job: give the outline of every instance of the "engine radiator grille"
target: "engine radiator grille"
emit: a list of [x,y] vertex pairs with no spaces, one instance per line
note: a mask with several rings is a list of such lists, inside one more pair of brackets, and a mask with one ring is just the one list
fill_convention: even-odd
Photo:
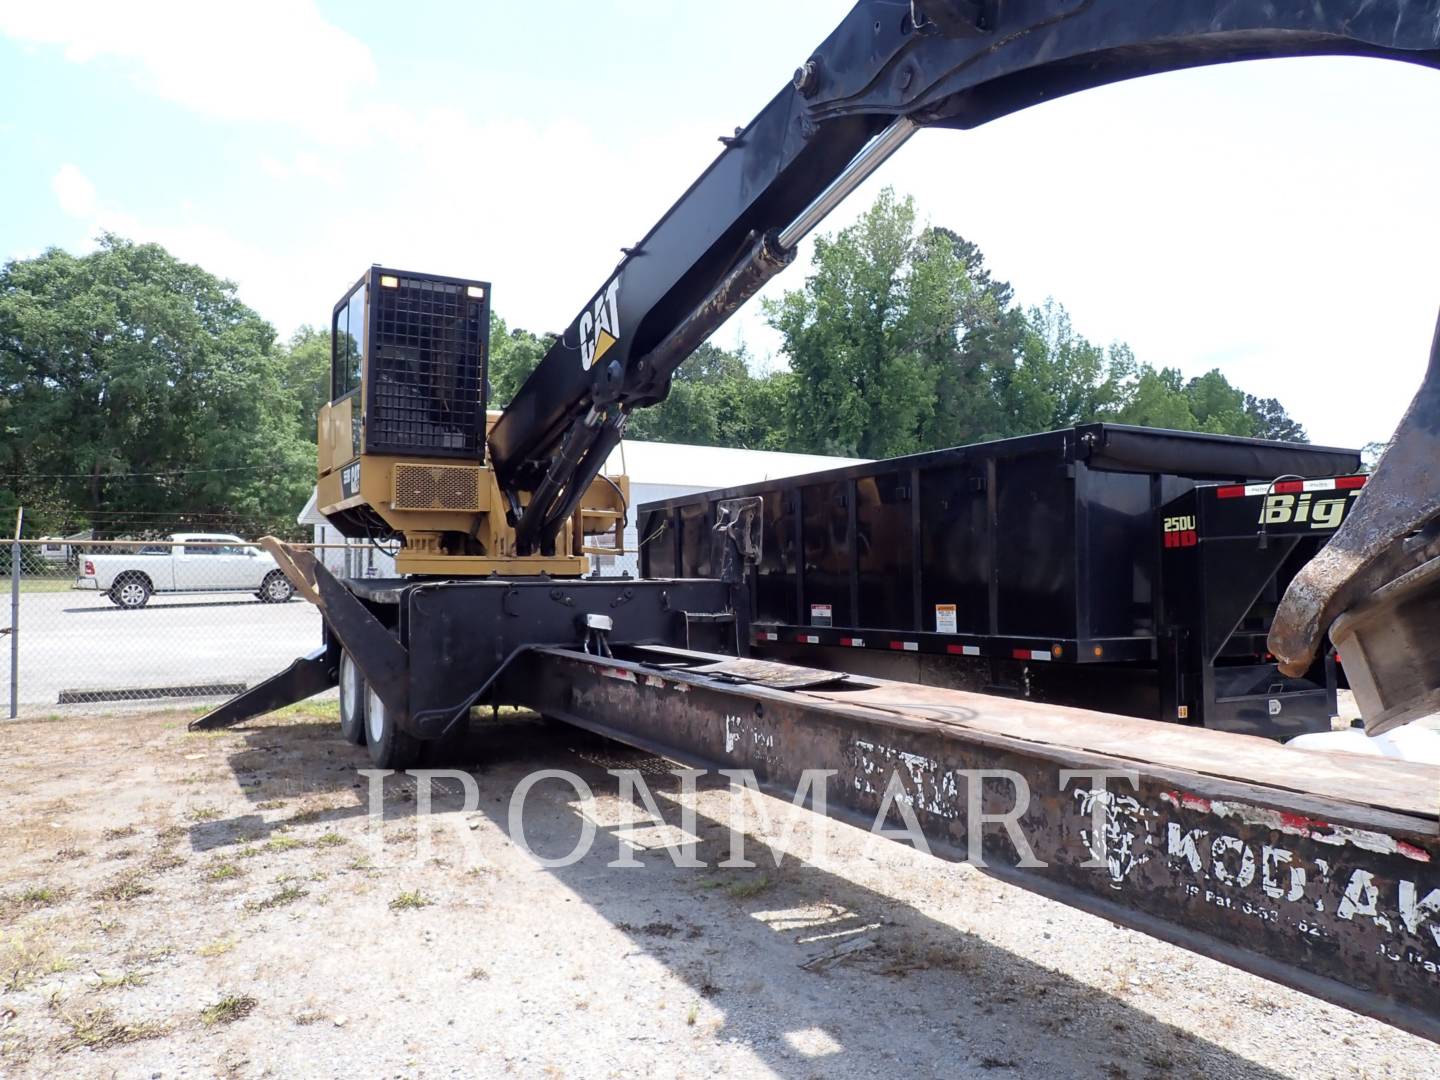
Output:
[[478,511],[482,509],[481,500],[482,469],[474,466],[459,466],[399,463],[394,466],[393,477],[392,508],[402,510]]

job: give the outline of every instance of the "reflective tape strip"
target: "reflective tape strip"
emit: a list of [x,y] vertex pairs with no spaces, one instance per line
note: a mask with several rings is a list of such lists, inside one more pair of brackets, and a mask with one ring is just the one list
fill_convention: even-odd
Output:
[[856,638],[842,637],[839,642],[842,646],[857,647],[864,647],[864,638]]
[[980,647],[973,645],[961,645],[951,644],[946,647],[948,652],[955,655],[977,656],[980,655]]
[[1364,487],[1368,477],[1361,475],[1312,480],[1291,480],[1268,484],[1234,485],[1216,489],[1216,498],[1230,498],[1262,496],[1272,494],[1289,494],[1336,490],[1352,490]]
[[1012,649],[1012,658],[1020,660],[1045,661],[1051,660],[1051,654],[1045,650],[1039,650],[1019,648]]
[[890,649],[898,651],[918,651],[918,642],[892,640],[889,644]]

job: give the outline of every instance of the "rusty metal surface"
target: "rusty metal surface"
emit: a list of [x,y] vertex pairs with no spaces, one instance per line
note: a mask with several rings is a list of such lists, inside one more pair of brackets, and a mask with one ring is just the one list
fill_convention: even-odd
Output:
[[[985,716],[1000,698],[877,682],[865,691],[790,692],[559,650],[534,650],[508,683],[507,699],[695,767],[752,769],[761,788],[789,800],[807,768],[833,770],[825,785],[828,815],[869,828],[891,788],[890,829],[901,825],[894,795],[913,813],[934,854],[950,859],[984,858],[986,871],[1028,889],[1440,1041],[1440,851],[1435,814],[1402,813],[1254,782],[1260,756],[1249,737],[1168,729],[1172,737],[1204,736],[1204,756],[1236,748],[1240,779],[1191,771],[1173,763],[1191,756],[1171,749],[1167,765],[1090,749],[1113,718],[1113,740],[1122,741],[1150,723],[1063,710],[1089,720],[1081,748],[988,730]],[[974,814],[1004,814],[1017,804],[1015,785],[995,770],[1021,777],[1031,796],[1018,817],[1019,834],[1041,866],[1021,865],[1017,843],[1004,827]],[[1106,791],[1090,778],[1061,775],[1062,770],[1131,769],[1136,783],[1112,779]],[[1329,758],[1269,745],[1274,762],[1304,762],[1316,769]],[[915,688],[928,691],[927,701],[905,700]]]
[[1369,733],[1375,735],[1440,712],[1440,639],[1436,633],[1436,613],[1440,608],[1440,558],[1432,560],[1394,580],[1340,616],[1331,626],[1331,637],[1337,649],[1343,653],[1348,680]]
[[267,534],[257,541],[258,545],[271,556],[287,579],[303,599],[323,610],[324,606],[317,587],[315,569],[316,559],[312,551],[297,548]]
[[1269,648],[1280,661],[1281,672],[1294,677],[1310,666],[1330,625],[1343,611],[1434,554],[1432,538],[1423,537],[1418,544],[1405,541],[1440,513],[1440,328],[1437,324],[1427,371],[1389,446],[1345,522],[1321,552],[1295,576],[1276,613],[1269,636]]
[[1293,806],[1300,797],[1332,805],[1344,803],[1355,820],[1376,821],[1376,814],[1401,814],[1431,820],[1440,808],[1440,766],[1347,754],[1288,749],[1269,739],[1208,729],[1187,727],[1019,699],[953,691],[933,686],[875,680],[870,688],[833,693],[822,690],[807,691],[805,695],[844,708],[876,709],[894,718],[895,723],[936,722],[981,733],[1127,759],[1154,768],[1241,783],[1268,790],[1276,805]]
[[758,659],[741,658],[710,663],[690,669],[707,676],[732,682],[765,685],[780,689],[795,690],[828,686],[848,681],[850,677],[844,673]]

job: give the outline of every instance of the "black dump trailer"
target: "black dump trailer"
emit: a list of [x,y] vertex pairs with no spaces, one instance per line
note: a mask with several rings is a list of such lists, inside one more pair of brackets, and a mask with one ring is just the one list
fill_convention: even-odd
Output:
[[864,674],[998,693],[1273,737],[1327,729],[1336,710],[1336,666],[1331,649],[1300,679],[1281,677],[1264,644],[1272,614],[1290,579],[1338,527],[1362,485],[1359,451],[1234,437],[1090,423],[1052,432],[949,449],[647,504],[639,508],[642,577],[709,577],[720,571],[714,529],[719,501],[759,496],[762,527],[760,559],[751,580],[751,643],[757,655]]

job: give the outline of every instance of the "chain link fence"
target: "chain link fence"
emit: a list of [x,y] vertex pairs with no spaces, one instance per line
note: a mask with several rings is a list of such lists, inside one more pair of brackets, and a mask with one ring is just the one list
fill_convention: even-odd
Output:
[[[97,541],[33,540],[5,541],[0,551],[0,666],[4,679],[0,697],[0,716],[34,716],[82,709],[221,700],[277,672],[322,641],[319,610],[295,596],[269,556],[248,540],[212,537],[158,541]],[[342,573],[359,555],[343,548],[316,553]]]

